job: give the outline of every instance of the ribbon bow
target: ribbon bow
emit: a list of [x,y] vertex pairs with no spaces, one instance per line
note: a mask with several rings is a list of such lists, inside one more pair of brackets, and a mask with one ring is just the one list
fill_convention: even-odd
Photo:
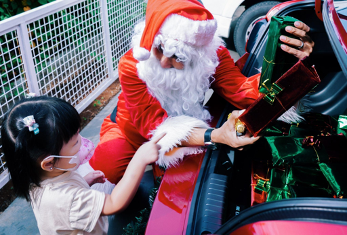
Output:
[[302,140],[302,146],[305,147],[311,146],[315,146],[319,148],[321,147],[321,143],[319,139],[313,136],[308,136]]
[[[271,105],[273,104],[275,99],[276,99],[276,95],[277,95],[284,89],[280,87],[280,86],[275,83],[273,83],[270,89],[266,86],[266,82],[269,80],[267,78],[262,84],[261,89],[260,87],[260,92],[265,94],[266,95],[262,98]],[[266,89],[263,89],[264,88]]]
[[256,181],[257,182],[254,189],[256,192],[260,193],[264,191],[264,192],[268,192],[270,190],[270,186],[269,179],[266,179],[257,175],[256,173],[254,177],[254,178]]
[[35,135],[39,133],[39,127],[38,129],[39,125],[36,122],[33,115],[32,115],[25,117],[23,120],[24,123],[27,128],[28,126],[29,131],[33,131]]

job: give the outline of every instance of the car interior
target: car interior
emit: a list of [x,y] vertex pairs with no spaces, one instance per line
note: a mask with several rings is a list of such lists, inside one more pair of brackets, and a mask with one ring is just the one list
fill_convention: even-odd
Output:
[[[238,151],[226,146],[221,146],[214,150],[209,148],[204,158],[192,201],[188,223],[187,234],[228,234],[243,225],[259,221],[270,220],[288,220],[324,222],[347,225],[347,202],[343,199],[335,199],[321,193],[310,190],[296,198],[262,203],[258,204],[254,202],[253,184],[255,171],[262,171],[267,174],[269,164],[271,164],[271,150],[265,139],[261,139],[244,151]],[[332,116],[341,115],[347,108],[347,78],[341,68],[332,48],[323,22],[318,18],[314,9],[315,1],[307,1],[300,3],[300,2],[284,9],[279,15],[288,15],[300,20],[310,26],[310,36],[315,43],[314,50],[310,56],[322,82],[311,92],[303,98],[309,105],[309,112],[320,113]],[[248,77],[258,73],[262,65],[266,44],[267,32],[269,23],[263,18],[255,27],[249,39],[246,50],[250,54],[242,72]],[[227,119],[228,114],[237,108],[227,104],[219,120],[217,127],[222,125]]]

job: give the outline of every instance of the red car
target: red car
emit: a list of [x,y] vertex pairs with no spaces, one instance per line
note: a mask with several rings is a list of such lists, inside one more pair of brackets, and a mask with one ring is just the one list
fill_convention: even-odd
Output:
[[[254,172],[253,155],[262,156],[263,151],[258,150],[238,151],[226,146],[221,146],[217,149],[208,148],[205,156],[193,156],[185,158],[179,166],[167,169],[163,178],[152,208],[146,230],[146,234],[244,234],[347,234],[347,200],[339,198],[319,197],[299,197],[262,203],[255,205],[253,188]],[[327,0],[323,3],[316,1],[296,0],[279,4],[269,11],[266,19],[260,20],[254,28],[248,42],[247,47],[248,54],[240,59],[244,64],[242,71],[247,77],[259,73],[262,63],[266,42],[270,16],[274,15],[281,16],[288,15],[296,18],[304,22],[311,27],[310,37],[315,41],[314,51],[311,56],[322,81],[314,95],[310,96],[312,111],[333,116],[342,114],[347,108],[347,1]],[[226,105],[217,124],[218,127],[227,120],[227,115],[234,109],[231,105]]]

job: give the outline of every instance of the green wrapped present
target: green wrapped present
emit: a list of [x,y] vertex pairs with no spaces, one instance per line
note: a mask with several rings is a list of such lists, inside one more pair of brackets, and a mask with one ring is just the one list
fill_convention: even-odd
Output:
[[[274,178],[277,175],[272,175],[269,182],[269,189],[275,186],[283,191],[275,190],[279,195],[268,197],[267,201],[275,200],[275,198],[281,197],[291,188],[295,191],[292,186],[301,185],[308,189],[321,190],[323,194],[327,194],[338,197],[345,196],[344,193],[347,192],[346,172],[347,164],[347,140],[345,136],[337,135],[330,135],[328,136],[308,136],[305,138],[297,138],[289,136],[281,136],[265,137],[269,144],[272,152],[272,161],[274,167],[285,167],[285,171],[284,176],[281,176],[282,187],[279,187]],[[296,194],[301,195],[297,191]],[[292,192],[290,195],[294,195]]]
[[[338,120],[326,115],[310,113],[306,115],[306,121],[297,125],[291,125],[287,135],[280,135],[281,125],[272,125],[272,132],[267,132],[268,136],[265,136],[265,140],[269,145],[269,149],[271,153],[272,165],[268,165],[268,169],[269,175],[260,174],[256,166],[254,173],[260,176],[257,180],[254,188],[254,192],[260,194],[265,192],[267,196],[262,198],[263,202],[298,197],[338,197],[342,198],[347,196],[347,154],[347,138],[344,134],[347,129],[347,116],[340,115]],[[260,158],[259,161],[264,161],[264,158]],[[269,135],[275,133],[272,137]]]
[[289,16],[272,16],[270,23],[268,37],[262,66],[262,70],[261,74],[259,91],[266,94],[267,90],[265,87],[269,88],[279,78],[293,66],[298,60],[296,57],[283,51],[280,47],[281,43],[279,39],[281,35],[283,35],[294,38],[293,34],[290,34],[285,31],[285,27],[290,26],[294,26],[294,22],[299,20]]

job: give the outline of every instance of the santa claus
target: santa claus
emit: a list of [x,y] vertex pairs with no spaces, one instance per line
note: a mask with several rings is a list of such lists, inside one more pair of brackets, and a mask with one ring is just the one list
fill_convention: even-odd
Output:
[[[204,8],[202,4],[195,0],[149,0],[146,13],[146,20],[135,27],[135,34],[132,41],[132,48],[120,60],[118,70],[122,91],[115,111],[105,119],[100,131],[100,141],[90,162],[91,166],[95,169],[103,171],[111,182],[116,183],[120,180],[129,162],[140,145],[155,136],[167,133],[159,142],[161,149],[158,164],[165,167],[176,165],[185,156],[202,152],[205,144],[222,143],[236,148],[253,143],[258,139],[248,135],[238,138],[234,129],[235,120],[240,114],[235,110],[230,118],[221,128],[215,129],[211,128],[209,124],[212,119],[210,112],[203,105],[206,91],[210,88],[237,108],[243,109],[249,106],[258,96],[259,75],[247,79],[235,65],[228,51],[223,45],[223,40],[216,35],[217,23],[210,12]],[[285,45],[282,49],[303,58],[312,50],[313,43],[306,39],[303,49],[298,50]],[[310,28],[301,22],[296,28],[287,29],[288,31],[301,38],[305,37]],[[286,37],[280,39],[290,45],[297,47],[301,45],[301,41]]]

